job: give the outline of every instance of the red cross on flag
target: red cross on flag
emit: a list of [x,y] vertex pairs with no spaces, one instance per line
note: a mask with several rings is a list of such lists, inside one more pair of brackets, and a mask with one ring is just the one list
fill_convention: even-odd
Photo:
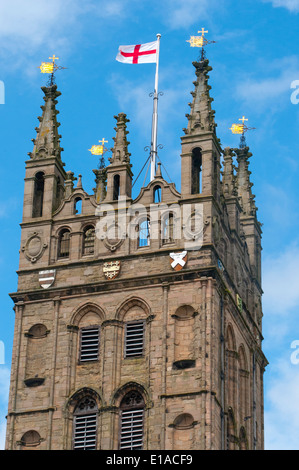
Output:
[[116,59],[117,61],[130,64],[151,63],[156,63],[157,57],[157,41],[148,43],[136,45],[119,46],[118,55],[117,53]]

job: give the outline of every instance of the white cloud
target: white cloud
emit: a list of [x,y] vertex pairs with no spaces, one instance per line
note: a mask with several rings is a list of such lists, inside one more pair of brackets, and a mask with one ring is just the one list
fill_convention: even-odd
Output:
[[[273,375],[266,387],[266,392],[265,396],[267,404],[267,409],[265,413],[265,446],[267,450],[299,450],[298,440],[299,430],[299,403],[298,399],[299,379],[299,365],[292,365],[290,359],[282,358],[273,367]],[[265,377],[267,382],[267,374]],[[290,355],[292,350],[290,348]]]
[[[218,0],[219,1],[212,0],[184,0],[183,2],[180,0],[168,0],[163,9],[163,4],[159,3],[161,9],[168,12],[164,16],[166,24],[173,29],[187,28],[193,25],[197,24],[198,20],[205,20],[209,19],[210,14],[214,8],[221,9],[225,2]],[[197,34],[197,29],[193,32]]]
[[263,308],[267,315],[274,315],[272,314],[283,316],[290,312],[291,309],[299,305],[299,291],[298,287],[299,283],[299,246],[295,244],[284,250],[284,251],[265,258],[263,262],[263,288],[264,292],[263,301]]
[[[299,77],[299,62],[298,57],[291,56],[280,59],[271,63],[259,62],[256,68],[259,76],[257,78],[245,76],[239,78],[239,84],[236,89],[237,96],[245,102],[247,106],[255,109],[255,110],[263,111],[266,106],[276,107],[284,104],[289,105],[292,91],[291,88],[291,83]],[[260,77],[265,69],[267,71],[268,77]]]
[[299,0],[264,0],[264,2],[271,2],[274,8],[275,7],[283,7],[287,9],[291,12],[297,13],[298,11],[299,13]]
[[[39,0],[38,4],[35,0],[10,0],[9,2],[2,0],[0,4],[0,38],[6,40],[6,47],[8,47],[8,43],[17,44],[24,47],[35,47],[45,43],[48,40],[61,28],[73,22],[76,18],[80,11],[78,0],[54,0],[50,3],[46,0]],[[19,41],[25,41],[25,44]]]
[[23,72],[27,74],[27,69],[36,69],[36,65],[31,64],[31,58],[42,49],[45,55],[44,59],[47,59],[47,55],[55,52],[58,56],[63,52],[64,58],[81,37],[85,26],[84,19],[87,14],[90,18],[99,17],[103,19],[124,20],[126,1],[114,0],[109,1],[103,0],[86,0],[82,2],[78,0],[37,0],[9,0],[0,0],[0,33],[1,47],[0,56],[5,57],[4,66],[9,65],[10,69],[23,68]]

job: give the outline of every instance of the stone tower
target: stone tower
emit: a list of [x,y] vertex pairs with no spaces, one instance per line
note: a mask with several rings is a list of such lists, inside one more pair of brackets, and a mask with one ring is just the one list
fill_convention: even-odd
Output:
[[222,149],[218,138],[208,83],[209,61],[194,62],[196,78],[187,126],[181,139],[181,193],[164,178],[159,164],[154,179],[132,200],[132,167],[127,138],[128,119],[123,112],[116,116],[116,133],[109,166],[95,170],[96,186],[93,195],[84,192],[81,174],[77,179],[71,171],[65,171],[61,158],[56,106],[59,93],[55,85],[43,88],[45,102],[33,149],[26,164],[25,185],[18,288],[11,296],[15,304],[15,327],[6,444],[6,449],[107,449],[191,450],[232,449],[263,449],[263,374],[267,361],[262,351],[261,226],[257,219],[255,201],[251,189],[248,148]]

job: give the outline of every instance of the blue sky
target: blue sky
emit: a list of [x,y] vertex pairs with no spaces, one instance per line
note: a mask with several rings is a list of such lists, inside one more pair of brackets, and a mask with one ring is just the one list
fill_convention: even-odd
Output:
[[[5,363],[0,365],[0,448],[3,448],[14,321],[13,304],[7,293],[16,291],[22,208],[25,161],[31,148],[43,101],[41,88],[47,80],[37,67],[53,53],[60,58],[58,64],[68,68],[57,73],[58,88],[62,93],[57,106],[64,151],[62,157],[68,170],[83,174],[83,188],[91,194],[94,183],[93,170],[98,162],[87,150],[104,136],[112,148],[116,113],[125,112],[130,120],[128,124],[131,158],[136,177],[148,156],[143,148],[150,144],[152,101],[148,95],[153,91],[155,64],[127,65],[114,61],[120,44],[136,44],[154,41],[157,33],[161,33],[160,72],[159,88],[164,94],[159,101],[158,143],[163,145],[160,157],[172,180],[180,191],[180,139],[187,124],[188,103],[193,89],[194,69],[191,62],[197,58],[198,50],[190,47],[186,40],[204,26],[209,32],[208,38],[218,42],[208,47],[208,57],[213,68],[210,81],[218,133],[223,147],[238,145],[238,137],[231,134],[228,127],[245,114],[254,130],[247,134],[247,141],[253,154],[250,163],[259,219],[263,224],[263,312],[264,351],[270,363],[265,374],[265,449],[299,449],[299,401],[297,397],[299,382],[299,364],[293,364],[291,343],[299,339],[299,271],[298,140],[299,106],[291,102],[292,82],[299,79],[298,32],[299,0],[244,0],[240,2],[229,0],[153,0],[149,2],[141,0],[38,0],[0,0],[0,80],[5,84],[5,104],[0,104],[1,193],[0,206],[1,241],[0,264],[1,297],[0,338],[5,347]],[[143,181],[144,173],[134,187],[136,196]]]

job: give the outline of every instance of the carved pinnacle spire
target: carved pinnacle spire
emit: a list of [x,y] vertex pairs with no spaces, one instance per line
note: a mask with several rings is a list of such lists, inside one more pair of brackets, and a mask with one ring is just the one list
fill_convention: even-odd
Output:
[[237,189],[244,215],[252,216],[256,215],[256,211],[257,209],[255,203],[254,196],[251,189],[253,185],[250,181],[250,175],[251,173],[248,168],[249,166],[249,158],[253,155],[249,151],[249,147],[242,148],[233,149],[237,155],[237,160],[238,164],[237,171]]
[[96,199],[97,204],[100,204],[105,199],[106,195],[107,176],[107,172],[106,168],[103,168],[99,169],[93,170],[94,175],[95,174],[96,178],[95,180],[96,184],[96,188],[94,188],[95,199]]
[[114,146],[112,150],[112,157],[108,159],[112,165],[118,165],[124,163],[130,163],[130,155],[131,155],[128,151],[128,146],[130,142],[128,142],[126,137],[128,133],[126,124],[131,121],[127,118],[125,113],[119,113],[118,115],[113,117],[118,121],[115,128],[116,132],[116,137],[113,138],[114,142]]
[[60,147],[60,141],[61,135],[58,134],[58,128],[60,125],[56,117],[59,112],[56,108],[57,101],[56,98],[62,94],[57,89],[56,85],[51,86],[41,88],[45,94],[44,98],[45,104],[41,108],[43,112],[41,117],[38,117],[40,123],[38,128],[36,128],[37,135],[36,139],[32,139],[34,146],[33,151],[27,154],[33,159],[56,157],[60,159],[63,148]]
[[233,151],[230,147],[226,147],[224,150],[224,163],[222,183],[223,189],[223,193],[225,197],[236,196],[237,194],[236,181],[236,177],[234,174],[233,155]]
[[155,178],[162,178],[161,166],[161,162],[158,162],[157,164],[157,168],[155,176]]
[[186,114],[188,121],[188,125],[187,129],[183,129],[185,134],[192,135],[198,134],[205,131],[215,132],[216,125],[215,123],[214,116],[215,112],[211,109],[211,103],[214,99],[209,96],[210,85],[208,83],[208,72],[212,70],[207,59],[200,62],[192,62],[196,70],[195,71],[197,78],[195,82],[194,81],[195,89],[191,94],[193,97],[193,102],[188,104],[191,108],[190,114]]

